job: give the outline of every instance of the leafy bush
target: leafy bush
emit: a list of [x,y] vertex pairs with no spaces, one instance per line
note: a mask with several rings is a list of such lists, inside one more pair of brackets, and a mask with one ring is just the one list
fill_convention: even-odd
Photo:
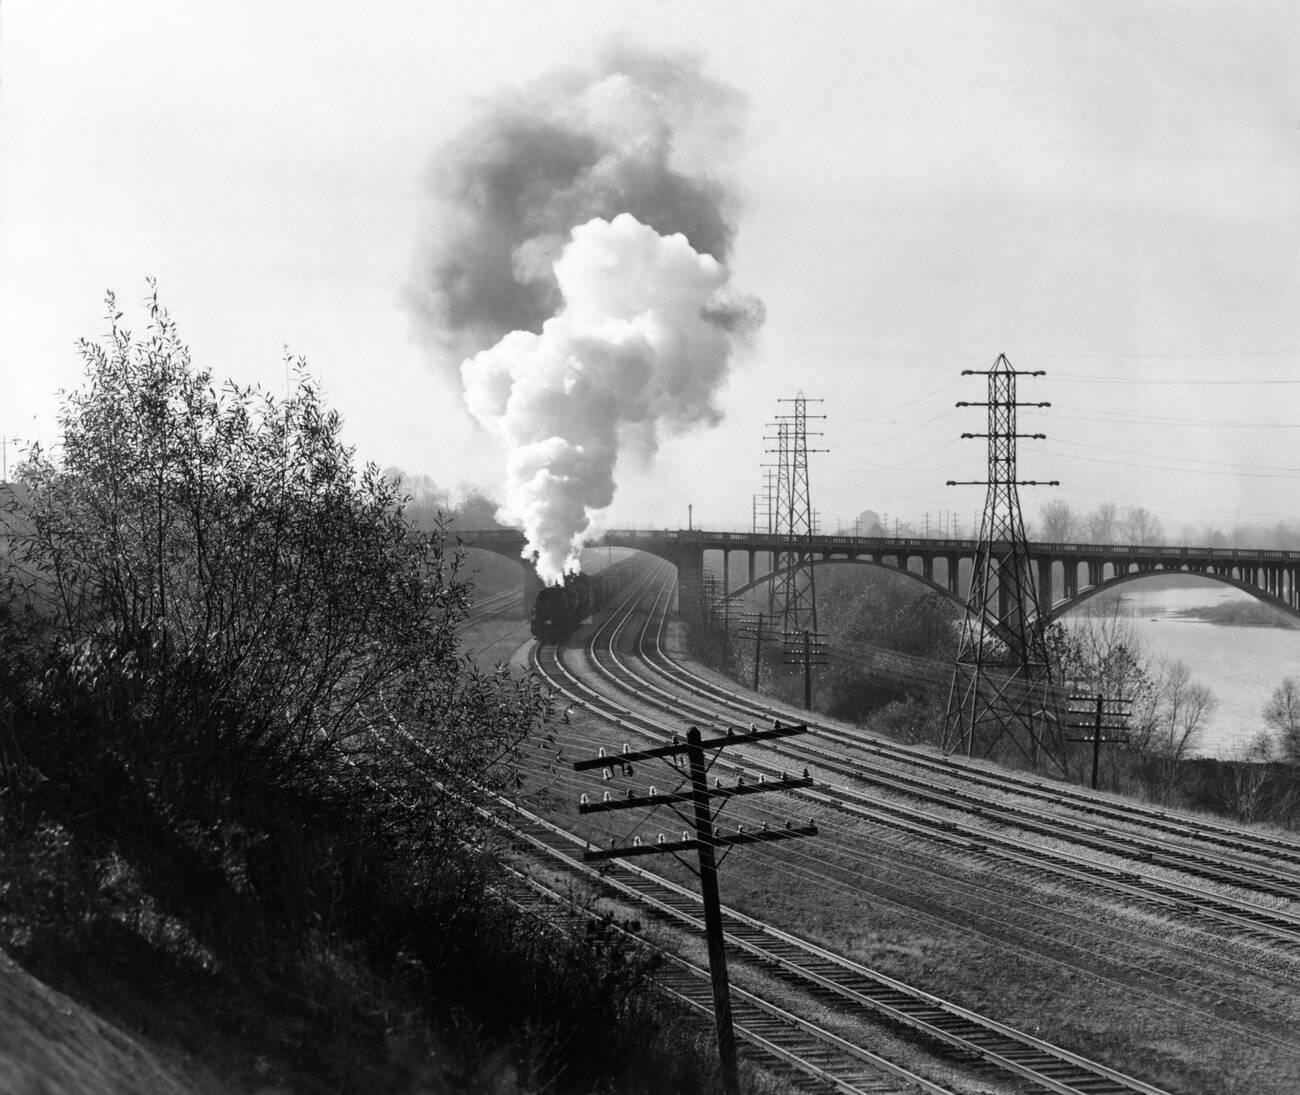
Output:
[[[465,779],[487,781],[545,708],[532,681],[478,674],[458,656],[454,626],[466,615],[469,590],[441,533],[415,534],[403,518],[403,497],[372,465],[357,469],[299,360],[294,389],[283,399],[234,385],[216,388],[209,372],[194,367],[155,291],[148,298],[147,337],[136,341],[109,295],[109,334],[101,344],[82,341],[85,386],[67,396],[61,413],[62,446],[32,451],[21,468],[7,521],[16,532],[6,564],[26,607],[31,663],[5,675],[5,702],[12,729],[2,755],[42,786],[66,788],[63,818],[83,839],[122,849],[162,899],[195,918],[200,930],[253,944],[268,931],[293,930],[335,916],[340,923],[369,920],[366,878],[418,854],[436,860],[463,840],[473,815],[449,787]],[[27,816],[34,794],[11,777],[6,811],[11,820]]]

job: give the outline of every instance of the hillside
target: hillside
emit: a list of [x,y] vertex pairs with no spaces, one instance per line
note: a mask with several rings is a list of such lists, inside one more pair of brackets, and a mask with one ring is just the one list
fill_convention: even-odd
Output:
[[148,1092],[152,1095],[190,1095],[213,1090],[194,1087],[178,1070],[167,1065],[135,1039],[32,976],[0,950],[0,1012],[5,1020],[0,1029],[0,1089],[11,1095],[114,1095],[118,1093]]

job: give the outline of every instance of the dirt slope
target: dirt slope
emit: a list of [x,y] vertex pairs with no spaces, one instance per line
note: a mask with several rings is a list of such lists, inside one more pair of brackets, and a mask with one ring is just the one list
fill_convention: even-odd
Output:
[[27,973],[4,952],[0,950],[0,1092],[11,1095],[195,1095],[196,1089],[175,1075],[132,1038]]

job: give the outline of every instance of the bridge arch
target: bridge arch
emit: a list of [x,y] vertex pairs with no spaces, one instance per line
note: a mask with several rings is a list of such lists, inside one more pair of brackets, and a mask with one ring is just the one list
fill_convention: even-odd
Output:
[[[965,600],[956,593],[937,581],[909,568],[864,557],[833,557],[813,559],[813,565],[818,568],[834,565],[858,565],[872,567],[910,578],[941,594],[960,607],[965,607]],[[774,569],[752,579],[741,586],[727,592],[728,597],[741,596],[795,570],[795,566]]]
[[[921,572],[868,557],[854,556],[832,556],[813,560],[814,566],[821,567],[832,565],[856,565],[872,567],[907,577],[937,592],[960,609],[963,616],[968,609],[965,597]],[[795,569],[791,566],[773,570],[764,575],[752,579],[741,586],[728,592],[727,597],[741,596]],[[985,615],[985,621],[990,632],[1010,641],[1003,624],[992,616]]]
[[461,542],[459,546],[466,551],[481,552],[511,561],[518,567],[522,588],[523,602],[526,608],[530,607],[543,585],[534,568],[521,554],[522,538],[514,550],[509,550],[509,545],[497,543]]
[[1186,569],[1161,568],[1127,572],[1108,578],[1081,591],[1075,596],[1064,598],[1054,603],[1049,611],[1044,616],[1045,622],[1052,622],[1097,596],[1119,586],[1161,576],[1179,576],[1195,578],[1235,588],[1244,592],[1260,603],[1280,610],[1293,619],[1300,619],[1300,611],[1282,598],[1269,594],[1265,589],[1251,581],[1230,574]]

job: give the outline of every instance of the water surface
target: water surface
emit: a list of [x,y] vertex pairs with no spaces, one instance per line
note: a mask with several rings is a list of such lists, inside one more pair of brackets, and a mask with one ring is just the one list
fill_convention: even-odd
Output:
[[[1300,677],[1300,621],[1285,620],[1284,627],[1229,625],[1198,618],[1197,612],[1219,606],[1256,601],[1248,593],[1216,582],[1192,579],[1196,583],[1163,589],[1159,584],[1138,581],[1123,585],[1118,604],[1150,659],[1178,659],[1188,666],[1193,680],[1210,688],[1218,702],[1195,751],[1198,755],[1230,757],[1267,726],[1261,713],[1274,688],[1287,676]],[[1088,612],[1087,604],[1064,618],[1068,621]]]

